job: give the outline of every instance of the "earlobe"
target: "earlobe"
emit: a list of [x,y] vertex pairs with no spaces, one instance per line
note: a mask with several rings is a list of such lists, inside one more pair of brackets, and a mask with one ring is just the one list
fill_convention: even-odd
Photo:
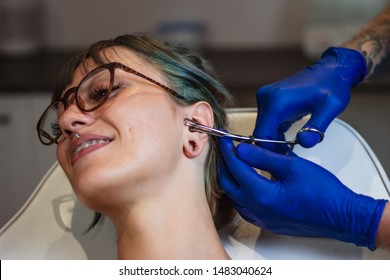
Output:
[[202,148],[199,146],[195,140],[190,140],[184,145],[183,150],[185,155],[189,158],[193,158],[200,154]]
[[[190,158],[194,158],[201,154],[205,147],[208,143],[209,137],[206,133],[194,132],[189,131],[188,127],[185,127],[185,133],[186,133],[184,146],[183,147],[183,151],[186,156]],[[202,101],[194,104],[190,106],[187,117],[199,123],[209,126],[213,126],[214,121],[213,112],[211,106],[206,102]]]

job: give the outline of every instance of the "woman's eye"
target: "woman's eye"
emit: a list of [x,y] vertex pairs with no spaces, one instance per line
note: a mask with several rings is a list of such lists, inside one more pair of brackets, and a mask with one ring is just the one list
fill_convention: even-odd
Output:
[[90,100],[95,101],[93,102],[98,102],[106,98],[107,98],[107,94],[110,94],[109,98],[113,97],[117,90],[121,88],[123,86],[120,84],[114,84],[112,88],[111,93],[109,92],[109,88],[104,86],[97,88],[93,89],[89,96]]
[[108,93],[108,88],[102,87],[94,89],[93,89],[89,95],[89,99],[95,101],[99,101],[105,98],[105,97]]

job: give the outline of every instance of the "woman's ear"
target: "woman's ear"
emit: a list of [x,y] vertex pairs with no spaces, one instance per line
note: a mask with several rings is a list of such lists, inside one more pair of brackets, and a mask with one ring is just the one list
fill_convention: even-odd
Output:
[[[199,132],[191,132],[188,127],[186,127],[185,134],[183,149],[184,153],[187,157],[192,158],[196,157],[201,154],[205,146],[208,144],[209,136],[208,134]],[[191,119],[199,123],[204,125],[213,127],[214,121],[214,117],[212,109],[208,102],[201,101],[191,105],[188,109],[186,117]]]

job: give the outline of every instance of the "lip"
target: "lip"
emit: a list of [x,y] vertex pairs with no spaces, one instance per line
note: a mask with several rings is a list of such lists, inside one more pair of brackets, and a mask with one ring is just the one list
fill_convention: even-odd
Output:
[[[88,134],[90,135],[84,135],[79,138],[72,144],[69,152],[71,159],[71,164],[73,165],[81,158],[111,143],[114,140],[111,138],[106,136],[100,135]],[[83,149],[83,150],[79,151],[77,154],[73,155],[73,151],[80,145],[84,143],[93,140],[104,140],[105,142],[95,144]]]

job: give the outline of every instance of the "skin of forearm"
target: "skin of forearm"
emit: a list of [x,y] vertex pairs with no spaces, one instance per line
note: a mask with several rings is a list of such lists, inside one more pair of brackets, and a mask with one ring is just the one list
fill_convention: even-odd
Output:
[[[390,5],[385,10],[370,22],[357,34],[343,44],[344,47],[356,50],[362,53],[366,60],[367,66],[367,71],[366,80],[374,79],[384,74],[388,74],[390,71]],[[378,227],[375,243],[378,248],[384,248],[390,250],[390,203],[387,203],[382,215],[382,217]]]
[[390,5],[385,10],[385,11],[378,15],[370,22],[357,34],[343,44],[343,47],[354,49],[362,53],[366,60],[367,66],[367,71],[366,80],[373,79],[390,72]]
[[379,224],[377,233],[375,241],[376,246],[379,248],[383,248],[389,250],[390,250],[390,203],[387,203],[383,212],[381,220]]

